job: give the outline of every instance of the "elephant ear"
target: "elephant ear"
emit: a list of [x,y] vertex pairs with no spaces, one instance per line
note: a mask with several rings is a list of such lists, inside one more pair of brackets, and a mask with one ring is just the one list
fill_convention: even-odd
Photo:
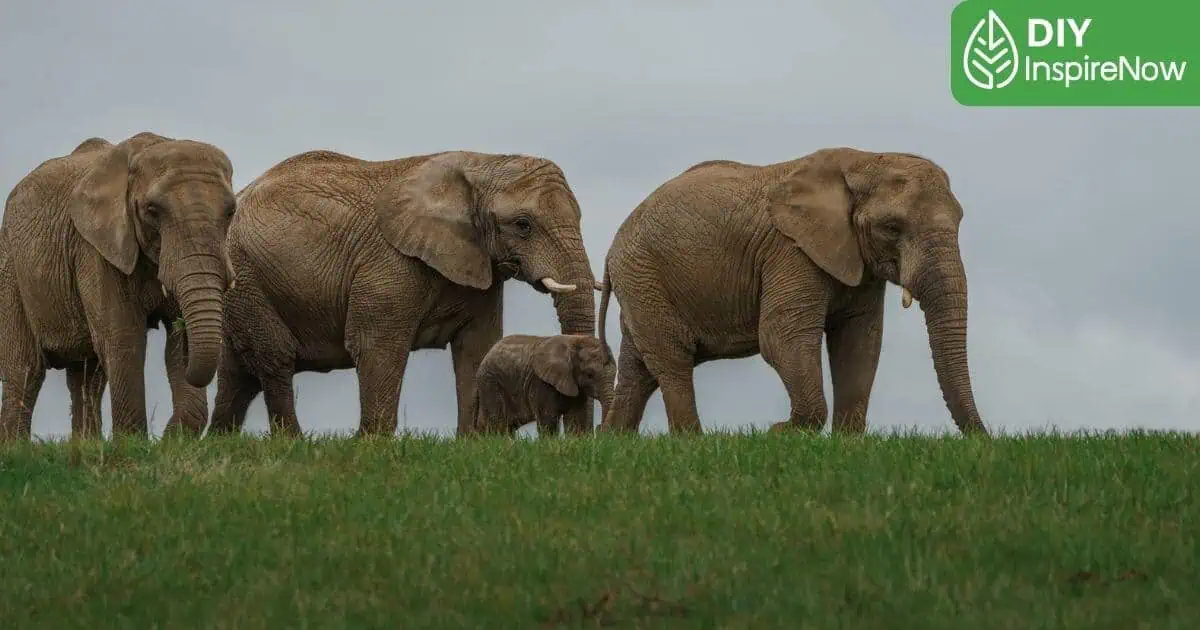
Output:
[[378,227],[384,238],[402,254],[420,259],[454,283],[483,290],[492,285],[492,261],[479,240],[477,190],[461,163],[446,156],[438,156],[429,159],[408,173],[390,182],[376,198],[375,207]]
[[768,194],[769,212],[774,226],[793,241],[822,269],[845,285],[856,286],[860,284],[864,271],[864,264],[851,220],[852,194],[841,166],[833,161],[820,158],[805,160]]
[[535,350],[532,361],[535,374],[541,379],[554,387],[558,391],[564,395],[573,397],[579,395],[579,390],[573,374],[573,354],[572,347],[565,338],[557,337],[545,341]]
[[126,275],[133,273],[139,252],[139,247],[128,208],[128,191],[130,175],[130,146],[123,143],[105,148],[93,148],[96,154],[90,167],[76,184],[71,193],[68,212],[76,230],[107,261]]

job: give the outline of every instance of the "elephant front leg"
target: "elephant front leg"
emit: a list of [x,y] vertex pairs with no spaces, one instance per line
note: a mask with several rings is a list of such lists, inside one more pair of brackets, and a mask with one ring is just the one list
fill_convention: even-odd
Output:
[[207,423],[208,407],[206,389],[192,386],[186,382],[186,372],[188,360],[186,331],[169,330],[167,336],[164,355],[165,367],[171,391],[173,412],[164,431],[164,435],[180,435],[188,437],[199,437]]
[[101,407],[103,391],[106,386],[106,376],[98,359],[90,359],[81,363],[68,366],[66,370],[66,381],[71,401],[71,413],[72,439],[89,439],[101,437],[102,422]]
[[772,431],[798,429],[816,432],[823,428],[829,412],[823,389],[821,354],[821,345],[823,330],[820,325],[776,320],[771,325],[760,328],[760,345],[763,358],[779,375],[788,393],[791,408],[789,420],[774,424]]
[[883,285],[865,306],[849,317],[836,319],[826,329],[834,402],[832,430],[836,433],[863,434],[867,429],[866,419],[869,401],[881,353],[883,326]]
[[469,322],[455,337],[451,342],[452,363],[455,375],[458,410],[456,435],[463,435],[470,432],[478,412],[478,398],[476,394],[478,369],[485,355],[502,336],[500,304],[496,304]]
[[[144,329],[135,329],[110,336],[105,342],[102,352],[104,371],[108,374],[113,423],[113,438],[124,437],[149,438],[145,393],[144,374],[146,337]],[[144,317],[131,319],[135,321],[145,321]]]
[[574,404],[562,415],[562,424],[564,435],[586,435],[592,433],[595,425],[594,416],[594,402],[590,399],[584,398],[584,400]]
[[361,415],[358,436],[394,435],[398,425],[398,408],[408,357],[408,343],[376,343],[368,344],[372,349],[355,357],[356,369],[359,385]]

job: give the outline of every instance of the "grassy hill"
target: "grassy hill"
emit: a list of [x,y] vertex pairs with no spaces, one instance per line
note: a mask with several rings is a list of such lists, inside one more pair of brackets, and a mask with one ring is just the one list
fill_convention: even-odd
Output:
[[1200,437],[1168,434],[993,439],[894,437],[841,438],[763,435],[530,441],[425,439],[276,441],[248,438],[156,443],[152,442],[0,445],[0,628],[447,628],[634,627],[985,629],[996,628],[1194,628],[1200,616],[1200,503]]

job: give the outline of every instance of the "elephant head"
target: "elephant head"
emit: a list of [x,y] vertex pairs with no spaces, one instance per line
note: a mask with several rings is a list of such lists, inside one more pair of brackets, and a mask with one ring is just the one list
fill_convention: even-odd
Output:
[[455,284],[483,290],[506,278],[516,278],[530,284],[536,291],[552,294],[562,333],[595,335],[594,276],[582,241],[580,208],[560,168],[549,160],[527,156],[450,152],[420,158],[405,172],[391,181],[377,196],[375,207],[379,230],[387,241],[401,253],[420,259]]
[[598,338],[584,335],[559,335],[542,340],[532,355],[532,367],[535,375],[564,395],[573,397],[583,394],[600,401],[603,416],[607,411],[611,398],[612,378],[615,372],[615,363],[611,354]]
[[144,132],[115,145],[96,138],[85,141],[75,152],[96,153],[90,166],[71,192],[69,215],[77,231],[106,261],[126,275],[132,274],[141,256],[156,269],[165,294],[173,294],[178,300],[186,326],[188,345],[187,382],[196,387],[206,387],[213,378],[221,351],[222,301],[226,278],[221,254],[225,233],[235,208],[231,162],[224,152],[211,145],[195,141],[171,139]]
[[928,159],[905,153],[875,153],[846,148],[823,149],[800,159],[779,165],[779,176],[767,192],[770,216],[776,228],[799,246],[814,263],[843,285],[857,286],[870,277],[885,279],[902,287],[905,308],[916,298],[926,316],[926,323],[935,369],[947,408],[961,432],[987,435],[973,397],[967,361],[967,282],[958,244],[958,230],[964,211],[951,190],[947,172]]

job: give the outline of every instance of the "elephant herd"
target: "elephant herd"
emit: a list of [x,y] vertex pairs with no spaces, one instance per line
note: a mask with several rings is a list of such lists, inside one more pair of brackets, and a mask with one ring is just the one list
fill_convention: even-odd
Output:
[[[655,189],[619,226],[597,282],[583,244],[580,207],[560,167],[547,158],[454,151],[372,162],[329,151],[311,151],[284,159],[234,194],[231,159],[214,145],[142,132],[116,144],[97,137],[39,165],[16,184],[6,201],[0,235],[0,439],[30,439],[33,409],[48,369],[66,369],[73,437],[99,437],[101,393],[109,387],[114,436],[148,436],[144,377],[147,329],[166,326],[165,366],[174,405],[165,433],[194,436],[241,431],[251,401],[263,394],[272,434],[300,435],[292,382],[296,372],[356,369],[361,415],[358,435],[393,434],[408,356],[412,350],[449,347],[456,381],[458,435],[513,431],[533,421],[542,435],[557,433],[559,417],[569,435],[593,431],[593,398],[601,403],[600,431],[636,432],[653,391],[661,389],[671,434],[700,432],[693,381],[693,368],[710,360],[761,355],[783,380],[792,411],[771,429],[821,430],[829,413],[822,381],[821,339],[828,339],[835,431],[862,433],[881,348],[886,282],[902,286],[905,308],[915,299],[925,314],[934,367],[950,415],[962,433],[988,435],[973,399],[966,352],[967,282],[957,243],[962,211],[943,168],[917,155],[832,148],[767,166],[719,160],[698,163]],[[543,337],[502,332],[503,286],[513,278],[551,297],[563,334]],[[605,321],[612,296],[620,303],[621,344],[615,361],[605,338]],[[218,389],[210,419],[205,389],[215,377]]]

